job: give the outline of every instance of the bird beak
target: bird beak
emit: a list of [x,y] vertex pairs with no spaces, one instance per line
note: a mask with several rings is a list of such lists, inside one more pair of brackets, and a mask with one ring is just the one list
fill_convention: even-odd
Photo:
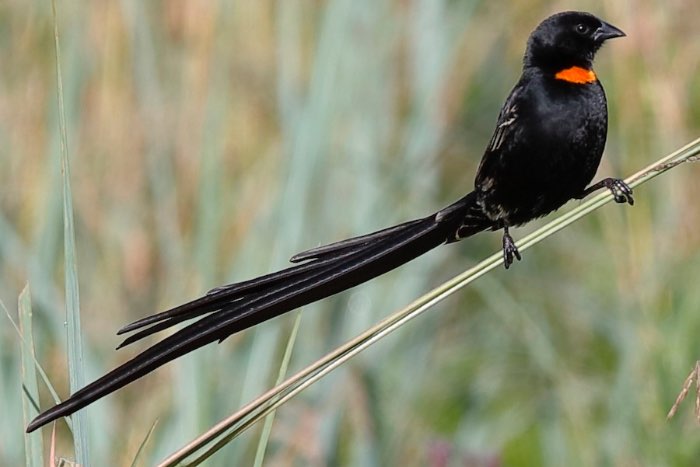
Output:
[[624,32],[618,28],[606,22],[602,22],[602,26],[598,28],[595,32],[593,36],[594,41],[601,43],[609,39],[627,36]]

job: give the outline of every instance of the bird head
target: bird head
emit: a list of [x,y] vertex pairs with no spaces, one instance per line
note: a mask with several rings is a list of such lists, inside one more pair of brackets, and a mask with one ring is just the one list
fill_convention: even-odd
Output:
[[524,60],[525,66],[536,66],[544,69],[559,70],[571,67],[591,68],[596,53],[606,40],[626,36],[623,31],[589,13],[581,12],[562,12],[549,17],[540,23],[530,36],[528,42]]

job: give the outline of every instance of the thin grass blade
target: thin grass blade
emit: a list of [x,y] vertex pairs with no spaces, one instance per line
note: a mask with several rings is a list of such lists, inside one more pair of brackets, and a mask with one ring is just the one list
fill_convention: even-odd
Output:
[[138,465],[139,460],[143,453],[145,447],[148,443],[159,421],[156,419],[149,430],[145,437],[141,443],[131,464],[131,467],[134,467]]
[[[34,354],[23,349],[23,352],[27,352],[27,355],[32,356],[36,371],[38,371],[42,380],[48,389],[55,403],[57,404],[61,402],[60,398],[51,383],[45,371],[36,358]],[[9,311],[0,299],[0,308],[2,308],[16,332],[20,340],[23,347],[27,347],[29,344],[25,341],[19,326],[12,318]],[[66,422],[72,433],[72,423],[70,419],[66,419]],[[37,404],[37,411],[38,409],[38,402]]]
[[[63,197],[65,282],[67,335],[67,344],[70,388],[72,393],[83,387],[85,380],[83,360],[82,334],[80,327],[80,315],[79,294],[73,213],[72,197],[68,151],[68,143],[64,103],[57,9],[55,0],[52,0],[52,5],[56,67],[57,92],[61,148],[61,158]],[[77,463],[83,465],[91,465],[87,439],[87,423],[85,410],[73,415],[74,426],[73,431],[73,437]]]
[[[277,386],[282,383],[286,374],[296,339],[301,319],[301,309],[296,314],[292,330],[287,343],[277,379],[275,385]],[[266,417],[257,449],[254,463],[254,467],[262,467],[266,449],[274,420],[275,412],[271,411]]]
[[[39,392],[34,361],[36,360],[34,348],[32,325],[32,308],[30,291],[28,283],[22,291],[18,299],[19,321],[19,328],[25,344],[21,346],[21,362],[22,384],[24,395],[22,401],[23,405],[24,425],[26,426],[33,418],[39,414]],[[40,467],[44,465],[43,455],[42,438],[40,434],[24,434],[25,448],[25,466]]]

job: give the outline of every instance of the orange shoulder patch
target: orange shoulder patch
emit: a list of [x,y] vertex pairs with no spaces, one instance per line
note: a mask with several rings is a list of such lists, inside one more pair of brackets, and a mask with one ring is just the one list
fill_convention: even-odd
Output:
[[576,84],[586,84],[594,82],[598,79],[595,74],[592,70],[580,67],[575,66],[570,68],[564,69],[555,74],[555,78],[561,80]]

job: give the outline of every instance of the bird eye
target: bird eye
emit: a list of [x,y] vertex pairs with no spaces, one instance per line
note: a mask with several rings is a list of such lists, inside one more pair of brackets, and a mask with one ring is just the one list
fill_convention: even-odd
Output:
[[576,25],[575,29],[577,33],[583,35],[587,34],[590,30],[589,26],[586,25],[582,23]]

